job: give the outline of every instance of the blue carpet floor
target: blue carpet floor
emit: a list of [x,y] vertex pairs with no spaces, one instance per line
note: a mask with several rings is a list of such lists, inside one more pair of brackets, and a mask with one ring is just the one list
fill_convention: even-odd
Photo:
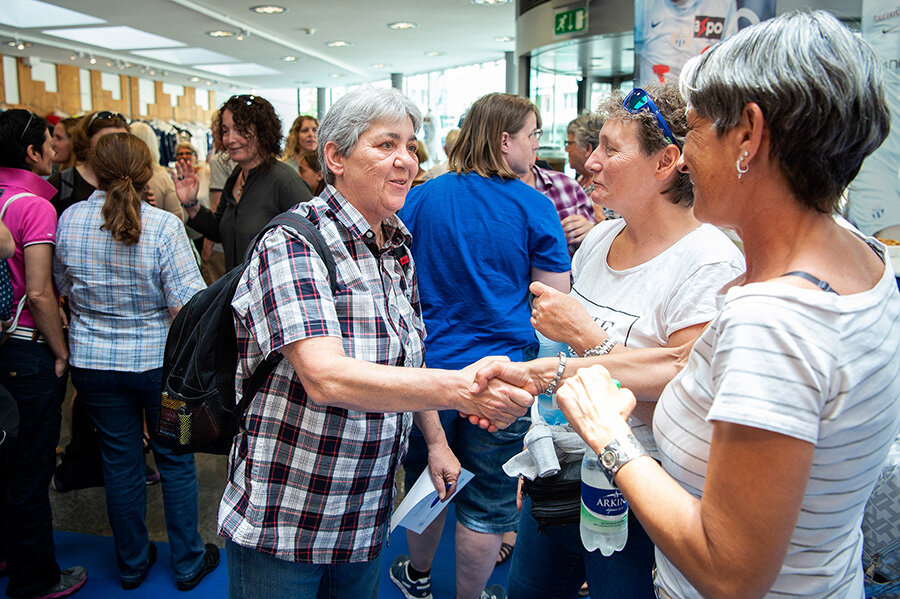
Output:
[[[137,590],[123,591],[120,587],[112,537],[62,532],[55,532],[57,560],[62,568],[78,565],[84,566],[88,572],[88,581],[83,589],[75,596],[79,599],[110,599],[120,597],[131,599],[178,597],[183,599],[212,598],[223,599],[227,597],[227,568],[225,562],[225,551],[221,552],[222,562],[218,568],[206,578],[192,592],[184,593],[177,591],[172,571],[169,567],[169,547],[167,543],[156,543],[158,550],[158,559],[144,583]],[[432,569],[433,595],[436,599],[447,599],[455,597],[455,557],[453,535],[456,521],[451,507],[445,526],[445,533],[438,548]],[[398,555],[407,553],[406,530],[398,527],[391,536],[390,541],[383,554],[380,599],[403,599],[403,595],[389,579],[388,572],[391,562]],[[509,570],[509,561],[502,566],[495,569],[488,584],[502,584],[505,588]],[[4,577],[0,582],[0,596],[4,596],[7,582]]]

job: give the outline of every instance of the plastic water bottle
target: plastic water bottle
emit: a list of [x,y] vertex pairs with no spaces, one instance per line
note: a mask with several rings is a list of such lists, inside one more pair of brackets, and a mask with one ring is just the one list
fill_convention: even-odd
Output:
[[[537,396],[538,411],[547,424],[552,425],[566,424],[567,420],[555,401],[555,397],[543,393]],[[560,352],[564,352],[568,353],[568,345],[563,342],[559,342],[551,340],[543,335],[539,332],[535,330],[535,334],[539,342],[538,358],[549,357],[556,358]]]
[[580,534],[584,548],[590,552],[599,549],[604,556],[609,556],[625,547],[627,539],[628,505],[620,491],[611,485],[597,462],[597,454],[588,447],[585,451],[581,473],[582,486],[581,505]]

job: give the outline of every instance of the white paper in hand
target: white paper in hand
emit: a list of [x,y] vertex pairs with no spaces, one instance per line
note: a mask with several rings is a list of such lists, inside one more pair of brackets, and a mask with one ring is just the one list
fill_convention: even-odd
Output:
[[447,500],[441,503],[428,469],[426,468],[414,484],[408,491],[404,499],[392,515],[390,528],[391,532],[399,525],[419,534],[437,517],[447,504],[474,476],[470,471],[462,468],[454,492]]

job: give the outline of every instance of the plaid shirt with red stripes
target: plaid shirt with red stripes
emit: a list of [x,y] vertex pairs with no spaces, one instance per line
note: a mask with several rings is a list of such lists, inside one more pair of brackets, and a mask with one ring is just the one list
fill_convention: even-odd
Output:
[[[219,533],[236,543],[289,561],[326,564],[370,561],[379,555],[392,505],[394,473],[405,452],[412,413],[361,412],[312,403],[289,362],[284,358],[251,403],[229,457],[227,485],[219,509]],[[320,197],[294,208],[318,225],[335,258],[339,288],[333,296],[325,266],[306,241],[293,232],[280,227],[268,233],[257,248],[239,284],[233,300],[238,341],[237,390],[265,356],[292,342],[316,336],[340,336],[346,356],[386,365],[421,367],[424,361],[424,331],[413,263],[408,251],[410,234],[395,215],[383,223],[386,245],[377,249],[374,233],[357,209],[329,185]]]

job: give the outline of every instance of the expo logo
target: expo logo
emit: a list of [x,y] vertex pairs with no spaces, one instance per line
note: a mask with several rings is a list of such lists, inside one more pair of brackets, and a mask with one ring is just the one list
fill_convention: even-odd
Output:
[[694,37],[721,40],[723,34],[725,21],[724,17],[714,17],[697,15],[694,20]]

